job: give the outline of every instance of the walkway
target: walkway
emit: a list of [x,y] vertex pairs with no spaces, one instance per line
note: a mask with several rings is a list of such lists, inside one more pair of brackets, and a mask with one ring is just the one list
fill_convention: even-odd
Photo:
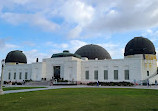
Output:
[[[158,85],[157,87],[155,86],[148,87],[146,86],[135,86],[131,87],[121,86],[123,87],[119,86],[98,86],[100,87],[96,86],[90,86],[82,85],[78,85],[76,86],[49,86],[45,88],[41,88],[29,89],[15,90],[4,91],[4,94],[13,93],[25,92],[34,91],[46,90],[53,89],[69,88],[127,88],[142,89],[153,89],[158,90]],[[24,87],[26,86],[22,86],[20,87]],[[41,87],[40,85],[39,87]]]

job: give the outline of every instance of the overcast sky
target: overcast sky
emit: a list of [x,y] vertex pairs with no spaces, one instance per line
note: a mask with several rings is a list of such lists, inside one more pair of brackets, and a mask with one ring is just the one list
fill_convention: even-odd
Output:
[[150,39],[154,44],[158,51],[158,0],[0,0],[0,59],[4,59],[9,51],[16,50],[22,50],[26,54],[29,63],[34,62],[38,56],[40,62],[44,58],[49,58],[55,53],[61,52],[64,50],[68,50],[73,53],[80,47],[86,44],[97,44],[102,46],[109,52],[113,59],[123,58],[124,48],[128,41],[137,36],[143,36]]

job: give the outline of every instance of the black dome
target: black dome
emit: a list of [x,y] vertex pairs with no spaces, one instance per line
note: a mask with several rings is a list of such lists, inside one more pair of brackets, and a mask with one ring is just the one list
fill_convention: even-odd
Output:
[[22,63],[27,63],[27,59],[25,55],[24,55],[22,51],[16,50],[14,51],[12,51],[8,53],[6,58],[5,61],[7,63],[11,62]]
[[89,59],[93,59],[98,58],[98,60],[109,59],[111,59],[111,57],[109,53],[102,47],[97,45],[89,44],[91,45],[87,45],[83,46],[76,51],[75,54],[77,54],[81,56],[82,57],[87,57]]
[[124,56],[132,55],[137,54],[154,54],[155,56],[156,53],[155,48],[153,44],[149,39],[142,37],[136,37],[134,38],[128,42],[125,48],[125,51]]

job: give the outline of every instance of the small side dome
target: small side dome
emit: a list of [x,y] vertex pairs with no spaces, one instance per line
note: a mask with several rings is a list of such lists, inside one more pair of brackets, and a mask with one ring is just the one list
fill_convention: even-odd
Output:
[[149,39],[142,37],[136,37],[134,38],[128,42],[125,48],[125,51],[124,56],[132,55],[139,54],[151,54],[156,55],[156,53],[154,45]]
[[6,63],[27,63],[27,59],[25,55],[22,51],[18,50],[14,50],[14,51],[9,52],[6,57],[5,62]]
[[98,45],[90,44],[88,45],[82,46],[82,47],[78,49],[75,53],[76,54],[80,55],[82,57],[87,57],[88,59],[92,59],[93,60],[97,58],[99,59],[97,60],[111,59],[111,57],[109,53],[102,47]]

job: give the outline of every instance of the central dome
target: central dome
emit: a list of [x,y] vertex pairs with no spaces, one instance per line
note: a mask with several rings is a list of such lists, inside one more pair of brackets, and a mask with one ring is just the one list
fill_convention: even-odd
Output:
[[9,52],[6,57],[5,62],[6,63],[27,63],[27,59],[25,55],[22,51],[18,50],[14,50],[14,51]]
[[136,37],[134,38],[128,42],[125,48],[125,51],[124,56],[132,55],[137,54],[151,54],[155,55],[156,53],[154,45],[149,39],[142,37]]
[[98,58],[98,60],[111,59],[111,57],[109,53],[102,47],[98,45],[90,44],[88,45],[82,46],[82,47],[78,49],[75,53],[76,54],[80,55],[82,57],[87,57],[89,59],[93,59]]

